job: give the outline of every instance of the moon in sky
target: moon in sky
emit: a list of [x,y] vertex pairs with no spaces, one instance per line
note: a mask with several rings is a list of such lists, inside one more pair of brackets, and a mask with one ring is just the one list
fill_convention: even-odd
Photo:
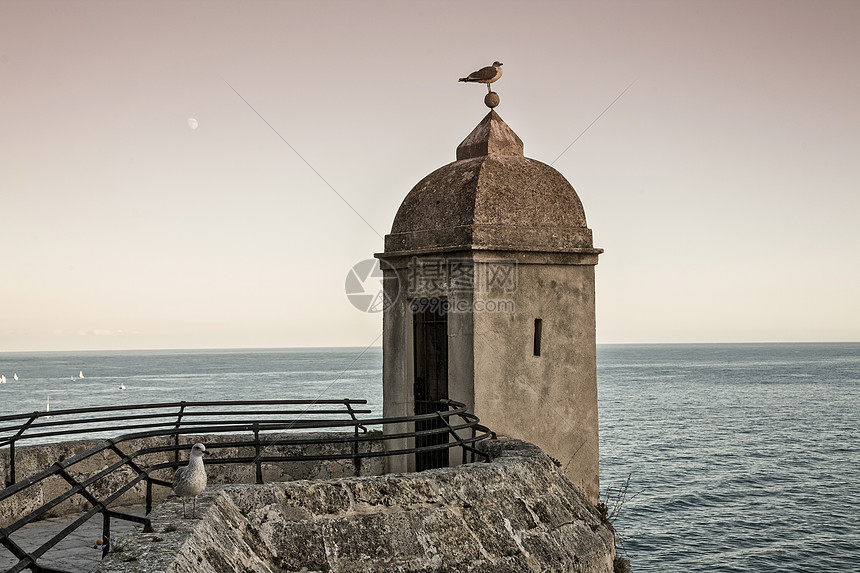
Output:
[[189,126],[192,130],[196,130],[198,126],[198,121],[194,118],[188,118],[187,122]]

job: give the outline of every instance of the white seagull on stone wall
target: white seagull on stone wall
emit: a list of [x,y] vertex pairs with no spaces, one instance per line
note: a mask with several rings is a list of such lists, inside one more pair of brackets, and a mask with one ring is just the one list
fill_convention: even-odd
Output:
[[203,461],[203,455],[207,452],[203,443],[198,443],[193,445],[190,455],[187,467],[177,469],[174,477],[173,486],[173,492],[178,496],[182,498],[183,504],[183,518],[187,517],[186,512],[186,497],[193,497],[192,519],[196,517],[196,499],[199,494],[203,492],[207,484],[207,478]]
[[461,78],[457,81],[464,82],[486,83],[488,87],[488,92],[491,91],[489,84],[490,84],[500,79],[503,73],[502,68],[502,63],[496,60],[492,65],[473,72],[464,78]]

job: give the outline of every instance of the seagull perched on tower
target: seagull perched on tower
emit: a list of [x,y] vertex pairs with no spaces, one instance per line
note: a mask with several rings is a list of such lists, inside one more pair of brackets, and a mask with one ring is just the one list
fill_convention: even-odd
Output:
[[177,469],[174,476],[173,485],[173,492],[178,496],[182,498],[183,504],[183,518],[187,518],[186,511],[186,497],[193,497],[192,518],[196,518],[196,499],[199,494],[203,492],[207,484],[207,478],[203,461],[203,455],[206,454],[206,449],[203,443],[198,443],[193,445],[190,455],[187,467]]
[[503,73],[502,68],[502,63],[496,60],[492,65],[473,72],[464,78],[461,78],[457,81],[464,82],[486,83],[488,87],[488,92],[490,92],[490,84],[500,79]]

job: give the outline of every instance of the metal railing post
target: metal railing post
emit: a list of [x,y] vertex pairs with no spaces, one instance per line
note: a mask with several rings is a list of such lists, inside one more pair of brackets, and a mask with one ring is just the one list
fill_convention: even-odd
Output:
[[353,454],[354,476],[360,476],[361,466],[362,461],[359,455],[358,434],[360,427],[366,432],[366,428],[360,424],[351,406],[349,399],[344,399],[344,403],[354,423],[354,429]]
[[9,475],[6,480],[5,487],[8,487],[16,483],[15,472],[16,474],[15,457],[15,449],[16,440],[14,439],[10,442],[9,457],[10,455],[9,470]]
[[261,445],[259,437],[259,422],[255,422],[253,426],[255,452],[256,480],[256,484],[264,484],[261,465]]
[[178,464],[179,462],[179,430],[186,405],[186,401],[180,401],[180,407],[175,424],[174,429],[177,431],[174,435],[174,443],[175,447],[174,454],[174,462]]
[[466,464],[468,462],[466,461],[467,455],[467,451],[465,448],[461,448],[461,462],[462,464]]
[[[473,441],[476,437],[476,434],[477,435],[475,426],[471,426],[471,437]],[[470,452],[470,462],[474,462],[475,458],[474,453]]]
[[24,423],[15,435],[10,440],[10,470],[9,475],[6,481],[6,487],[10,486],[16,483],[16,467],[15,458],[16,442],[22,435],[32,424],[39,416],[40,412],[36,411],[32,415],[28,421]]
[[354,475],[359,477],[361,468],[361,457],[359,457],[358,432],[359,429],[357,423],[354,427],[353,455]]
[[110,530],[111,532],[110,521],[110,514],[106,509],[103,513],[103,526],[102,539],[103,543],[102,552],[102,560],[107,555],[111,547]]
[[145,511],[145,515],[149,515],[152,510],[152,481],[147,473],[146,482],[146,494]]

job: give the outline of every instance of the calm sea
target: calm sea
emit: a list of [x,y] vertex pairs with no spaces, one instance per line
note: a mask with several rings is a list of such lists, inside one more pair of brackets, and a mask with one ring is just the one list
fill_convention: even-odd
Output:
[[738,345],[671,345],[601,346],[598,359],[602,487],[620,485],[631,474],[630,494],[640,494],[621,509],[616,525],[624,538],[623,546],[636,571],[785,572],[860,571],[860,344],[746,344]]
[[[860,344],[846,344],[628,345],[599,346],[598,359],[602,487],[619,488],[630,475],[630,487],[615,524],[623,538],[622,552],[631,560],[635,571],[768,571],[860,571]],[[0,415],[43,410],[49,396],[52,410],[99,405],[253,398],[366,398],[373,413],[381,415],[381,349],[272,349],[268,350],[57,353],[0,353],[0,371],[8,380],[0,389]]]

